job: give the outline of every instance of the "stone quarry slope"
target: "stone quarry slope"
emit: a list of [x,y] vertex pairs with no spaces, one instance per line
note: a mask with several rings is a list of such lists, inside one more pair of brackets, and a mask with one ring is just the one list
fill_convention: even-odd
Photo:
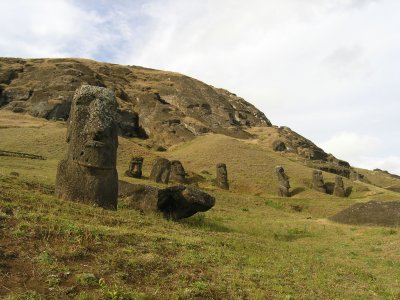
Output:
[[31,115],[48,119],[68,119],[73,92],[82,84],[87,84],[105,87],[115,90],[119,107],[119,126],[120,134],[126,136],[151,137],[164,146],[168,146],[191,139],[200,134],[212,132],[242,138],[251,136],[244,129],[254,126],[271,126],[270,122],[263,113],[241,98],[225,90],[216,88],[194,79],[177,73],[161,71],[132,66],[125,66],[80,59],[32,59],[0,58],[0,107],[16,112],[27,112]]

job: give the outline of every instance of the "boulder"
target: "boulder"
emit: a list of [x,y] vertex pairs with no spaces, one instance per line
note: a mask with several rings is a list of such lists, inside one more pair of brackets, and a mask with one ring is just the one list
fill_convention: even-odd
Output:
[[273,142],[273,150],[279,152],[285,151],[287,148],[284,142],[279,140]]
[[313,178],[312,185],[313,189],[323,193],[326,193],[326,187],[324,183],[323,174],[322,176],[322,171],[318,170],[314,170],[313,173]]
[[222,163],[218,163],[216,167],[217,170],[216,185],[221,188],[224,189],[228,190],[229,188],[228,177],[226,164]]
[[279,184],[278,192],[278,196],[283,197],[290,197],[291,195],[290,191],[288,190],[290,189],[289,178],[285,173],[284,168],[281,166],[277,166],[275,169],[277,176]]
[[198,212],[203,212],[208,210],[215,205],[215,198],[207,193],[196,188],[188,186],[175,186],[162,189],[157,188],[140,184],[135,184],[125,183],[120,185],[122,188],[119,195],[127,196],[124,203],[129,208],[139,209],[145,211],[157,211],[162,213],[164,217],[176,220],[189,217]]
[[186,183],[186,173],[181,162],[177,160],[173,160],[172,162],[171,160],[171,165],[170,180],[173,181],[180,183]]
[[142,173],[143,157],[132,157],[131,162],[130,160],[129,168],[125,173],[126,176],[136,178],[140,178],[142,177]]
[[165,183],[166,185],[169,181],[170,173],[171,169],[171,165],[170,161],[164,158],[158,158],[154,163],[151,172],[150,176],[150,180],[160,183]]
[[75,91],[70,113],[70,120],[67,132],[68,149],[65,158],[59,163],[57,171],[55,192],[58,197],[67,200],[73,200],[114,210],[117,208],[118,178],[116,167],[116,155],[118,143],[115,118],[117,105],[113,92],[105,88],[87,85],[83,85]]
[[338,176],[336,176],[335,183],[334,192],[333,190],[333,195],[339,197],[345,197],[346,195],[346,193],[342,177]]

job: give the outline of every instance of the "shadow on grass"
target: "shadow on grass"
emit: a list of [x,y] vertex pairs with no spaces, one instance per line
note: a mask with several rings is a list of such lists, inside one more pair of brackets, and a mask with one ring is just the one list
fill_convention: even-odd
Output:
[[287,242],[296,240],[302,238],[311,237],[315,236],[305,227],[304,229],[294,228],[290,228],[285,231],[284,230],[280,230],[276,232],[275,231],[273,235],[275,240],[281,241],[285,241]]
[[189,218],[177,221],[179,222],[179,223],[192,228],[197,228],[205,231],[220,232],[232,232],[233,230],[221,224],[217,221],[209,219],[206,218],[204,214],[197,214]]
[[305,188],[301,187],[298,187],[296,188],[291,191],[291,196],[296,196],[294,195],[300,194],[300,193],[305,191]]

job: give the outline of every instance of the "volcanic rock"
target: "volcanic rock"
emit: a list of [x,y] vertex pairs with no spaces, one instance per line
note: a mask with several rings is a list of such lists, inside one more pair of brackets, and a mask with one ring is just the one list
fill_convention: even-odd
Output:
[[154,163],[151,172],[150,177],[149,179],[156,182],[161,183],[167,184],[169,181],[170,174],[171,168],[171,164],[169,160],[164,158],[158,158]]
[[224,189],[228,190],[229,189],[228,176],[226,164],[222,163],[218,163],[216,167],[217,176],[216,179],[216,185],[221,188]]
[[71,109],[70,121],[67,132],[68,151],[65,158],[59,163],[57,171],[55,192],[58,197],[67,200],[74,200],[110,209],[117,209],[118,179],[116,168],[116,153],[118,144],[117,127],[115,122],[116,110],[116,103],[114,93],[108,89],[94,86],[84,85],[75,91]]
[[289,190],[290,189],[289,178],[285,173],[284,168],[281,166],[277,166],[275,169],[278,180],[279,181],[278,196],[283,197],[289,197],[292,195],[291,194]]
[[145,211],[159,211],[167,218],[175,219],[175,220],[189,217],[198,212],[203,212],[208,210],[214,206],[215,202],[215,198],[205,192],[193,187],[175,186],[162,189],[139,184],[123,183],[121,187],[120,195],[127,196],[125,200],[125,205],[129,208],[139,209]]
[[313,173],[313,178],[312,185],[313,189],[323,193],[327,193],[323,178],[322,171],[318,170],[314,170]]

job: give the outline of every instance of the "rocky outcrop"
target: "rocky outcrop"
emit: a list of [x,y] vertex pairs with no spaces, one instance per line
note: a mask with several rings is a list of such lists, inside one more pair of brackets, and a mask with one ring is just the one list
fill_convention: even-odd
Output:
[[287,149],[285,143],[282,141],[278,140],[273,142],[273,150],[279,152],[285,151]]
[[68,119],[74,91],[83,84],[104,87],[114,90],[118,106],[118,115],[117,119],[119,134],[130,137],[150,137],[163,146],[168,146],[192,139],[196,136],[210,132],[218,133],[240,138],[247,138],[251,136],[244,130],[249,127],[262,126],[272,126],[264,114],[243,99],[225,90],[212,87],[192,78],[180,74],[149,69],[139,67],[110,64],[81,59],[22,59],[0,58],[0,106],[16,112],[26,112],[35,116],[50,119]]
[[117,209],[118,177],[116,169],[116,158],[118,142],[117,133],[117,128],[115,120],[117,106],[113,92],[105,88],[85,85],[76,90],[72,103],[70,121],[67,132],[68,149],[65,159],[58,164],[55,193],[60,198],[82,202],[110,209]]
[[187,218],[198,212],[203,212],[208,210],[215,205],[215,198],[205,192],[193,187],[177,186],[161,189],[144,185],[136,184],[131,184],[120,181],[120,196],[124,196],[127,198],[124,201],[125,206],[129,208],[139,209],[145,211],[157,211],[162,213],[164,217],[177,220],[178,219]]
[[291,195],[289,188],[290,190],[289,178],[285,173],[284,168],[281,166],[277,166],[275,169],[279,184],[278,191],[278,196],[283,197],[290,197]]

